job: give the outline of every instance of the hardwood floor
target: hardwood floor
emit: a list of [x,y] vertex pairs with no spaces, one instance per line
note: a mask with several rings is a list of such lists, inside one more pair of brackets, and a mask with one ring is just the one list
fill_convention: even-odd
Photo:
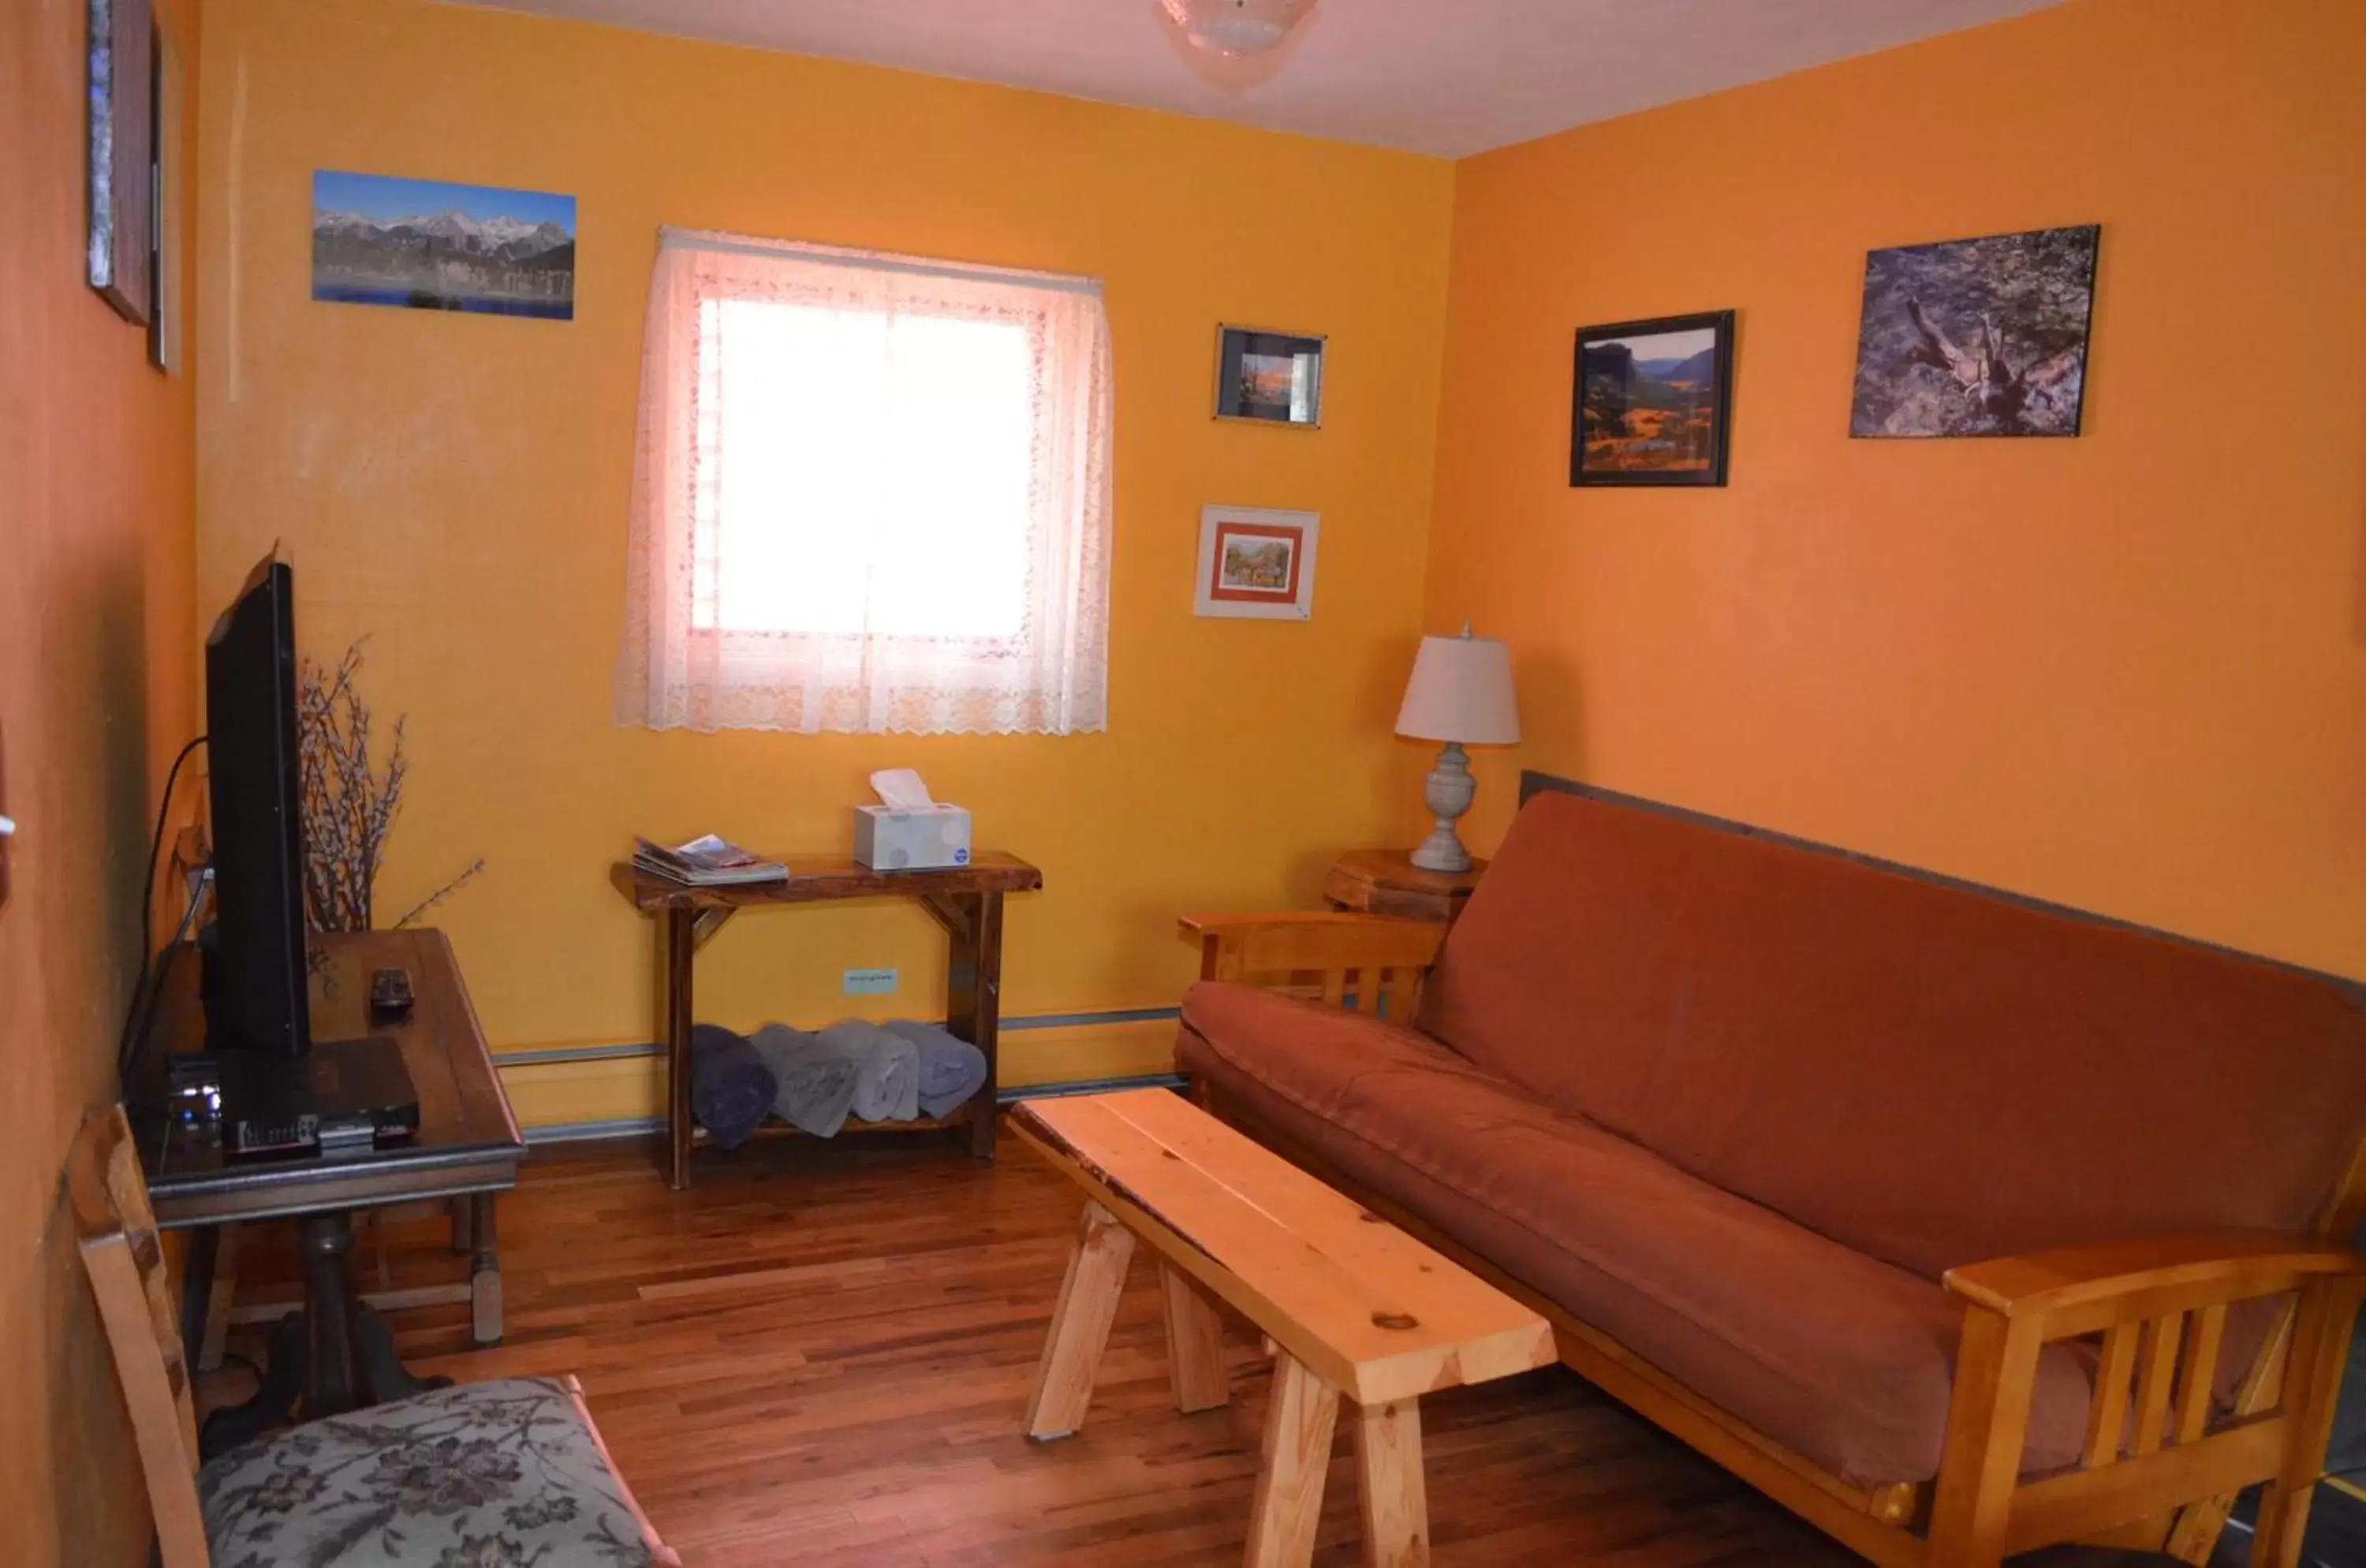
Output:
[[[1155,1269],[1137,1259],[1086,1426],[1076,1438],[1038,1448],[1020,1437],[1020,1419],[1078,1209],[1076,1192],[1007,1136],[992,1167],[927,1137],[829,1147],[779,1142],[727,1155],[703,1151],[693,1190],[668,1190],[655,1145],[537,1151],[500,1213],[508,1338],[492,1351],[470,1349],[466,1306],[416,1308],[392,1314],[400,1347],[414,1370],[468,1380],[575,1371],[623,1472],[689,1568],[960,1568],[1239,1562],[1269,1377],[1251,1332],[1226,1325],[1235,1397],[1227,1408],[1179,1416],[1169,1399]],[[1558,1367],[1503,1383],[1439,1394],[1423,1404],[1436,1561],[1445,1565],[1827,1565],[1856,1561]],[[398,1289],[463,1278],[438,1218],[388,1225],[390,1281]],[[1344,1423],[1328,1481],[1316,1562],[1337,1568],[1361,1561],[1355,1482]],[[293,1296],[292,1266],[276,1247],[240,1279],[242,1302]],[[261,1331],[240,1330],[231,1348],[259,1357]],[[242,1380],[222,1373],[203,1391],[221,1398]],[[365,1275],[376,1267],[367,1237],[355,1250]]]

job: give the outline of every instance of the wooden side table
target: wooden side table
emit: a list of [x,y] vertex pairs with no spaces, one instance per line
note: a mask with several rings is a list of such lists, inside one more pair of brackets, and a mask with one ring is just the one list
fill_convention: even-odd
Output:
[[1461,873],[1437,873],[1413,867],[1408,852],[1398,850],[1356,850],[1342,854],[1326,875],[1322,896],[1334,908],[1449,924],[1458,917],[1488,863],[1476,857],[1470,870]]

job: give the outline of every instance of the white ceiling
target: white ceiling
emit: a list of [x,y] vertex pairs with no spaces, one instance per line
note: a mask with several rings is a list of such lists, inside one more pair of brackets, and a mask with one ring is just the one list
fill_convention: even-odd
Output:
[[1190,49],[1149,0],[453,0],[805,54],[845,59],[1454,157],[2047,6],[2059,0],[1322,0],[1288,45],[1267,56],[1230,62]]

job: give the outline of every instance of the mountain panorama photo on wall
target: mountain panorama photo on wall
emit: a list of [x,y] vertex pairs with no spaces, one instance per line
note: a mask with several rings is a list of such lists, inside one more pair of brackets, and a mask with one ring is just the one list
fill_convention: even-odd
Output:
[[570,196],[325,171],[314,173],[312,298],[316,300],[572,321],[577,203]]

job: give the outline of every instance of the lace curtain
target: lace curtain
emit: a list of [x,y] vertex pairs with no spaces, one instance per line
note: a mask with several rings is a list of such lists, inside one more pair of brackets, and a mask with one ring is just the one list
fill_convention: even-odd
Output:
[[645,727],[929,733],[1067,733],[1105,728],[1112,399],[1107,320],[1097,281],[669,229],[654,271],[647,325],[628,550],[625,627],[615,676],[616,722]]

